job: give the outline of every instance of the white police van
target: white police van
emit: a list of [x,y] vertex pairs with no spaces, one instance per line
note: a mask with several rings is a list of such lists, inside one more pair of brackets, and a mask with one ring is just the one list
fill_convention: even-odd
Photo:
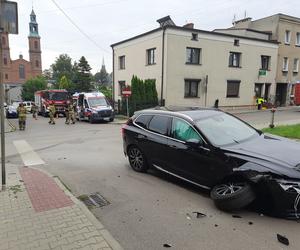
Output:
[[102,92],[94,92],[88,93],[84,92],[82,93],[75,93],[73,96],[73,100],[75,103],[75,113],[77,120],[86,120],[90,122],[91,123],[93,123],[97,121],[108,121],[112,122],[114,119],[114,111],[112,107]]

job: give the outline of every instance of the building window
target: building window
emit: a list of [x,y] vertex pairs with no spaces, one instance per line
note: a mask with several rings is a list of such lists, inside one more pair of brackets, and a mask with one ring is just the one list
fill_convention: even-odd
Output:
[[8,62],[6,57],[4,57],[3,60],[4,65],[7,65]]
[[296,45],[299,46],[300,46],[300,32],[297,32],[296,35]]
[[199,48],[195,48],[187,47],[186,50],[186,64],[200,64],[201,49]]
[[239,39],[234,39],[234,46],[239,46]]
[[155,53],[156,49],[154,48],[150,49],[149,49],[146,51],[147,55],[146,54],[147,58],[147,65],[152,65],[156,63],[155,60]]
[[262,92],[263,84],[259,83],[256,83],[255,86],[255,90],[254,88],[255,93],[255,97],[258,98],[262,97]]
[[229,61],[229,67],[241,67],[240,60],[241,62],[241,53],[235,52],[230,52]]
[[185,92],[184,97],[198,97],[198,88],[200,80],[187,80],[189,79],[185,80]]
[[122,92],[125,88],[125,81],[121,81],[117,82],[119,83],[119,96],[123,95],[122,94]]
[[299,60],[300,59],[296,58],[294,60],[293,68],[293,72],[298,73],[299,64]]
[[34,48],[37,49],[38,49],[38,42],[36,41],[34,41]]
[[226,97],[230,98],[233,97],[239,97],[239,93],[240,81],[234,80],[228,80],[227,83],[227,93]]
[[270,64],[270,58],[272,57],[263,55],[261,57],[261,69],[264,70],[269,70]]
[[290,44],[291,36],[291,32],[288,30],[286,30],[285,33],[285,44]]
[[6,44],[6,40],[4,36],[2,36],[2,45],[5,46]]
[[287,72],[288,70],[288,57],[284,57],[283,60],[283,66],[282,71]]
[[5,78],[7,81],[8,77],[8,74],[5,74]]
[[125,69],[125,56],[119,56],[119,69]]
[[25,79],[25,66],[21,64],[20,66],[19,64],[19,78],[21,79]]
[[37,59],[35,62],[35,66],[38,68],[40,65],[39,66],[39,61]]
[[198,34],[196,33],[192,33],[192,39],[190,40],[198,41]]

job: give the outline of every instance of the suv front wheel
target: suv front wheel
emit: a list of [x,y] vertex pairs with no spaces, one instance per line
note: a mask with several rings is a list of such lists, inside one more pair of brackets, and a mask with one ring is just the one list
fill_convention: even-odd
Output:
[[128,157],[130,165],[133,169],[134,170],[138,172],[146,172],[148,169],[147,161],[144,155],[140,149],[136,146],[130,146],[128,150]]
[[248,205],[255,200],[256,196],[252,188],[249,183],[245,182],[228,182],[230,183],[226,183],[218,185],[213,188],[211,192],[211,197],[218,208],[222,210],[229,211],[237,210],[247,206]]

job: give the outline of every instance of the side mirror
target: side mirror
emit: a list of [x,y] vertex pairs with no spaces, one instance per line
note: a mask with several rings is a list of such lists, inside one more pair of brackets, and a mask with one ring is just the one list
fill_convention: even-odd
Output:
[[203,142],[197,139],[189,139],[187,142],[186,140],[186,144],[191,147],[195,148],[199,148],[197,147],[203,146]]

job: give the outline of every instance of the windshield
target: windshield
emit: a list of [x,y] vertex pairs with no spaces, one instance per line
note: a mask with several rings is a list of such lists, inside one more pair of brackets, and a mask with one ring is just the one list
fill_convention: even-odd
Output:
[[67,100],[68,96],[68,93],[64,92],[48,92],[46,95],[49,100],[58,101],[60,101]]
[[105,98],[103,97],[98,97],[96,98],[88,98],[88,100],[90,107],[104,106],[108,106],[108,104]]
[[234,143],[239,143],[252,137],[256,135],[259,135],[257,131],[234,117],[224,113],[214,115],[201,120],[196,121],[196,125],[210,141],[210,142],[216,146],[222,146]]

